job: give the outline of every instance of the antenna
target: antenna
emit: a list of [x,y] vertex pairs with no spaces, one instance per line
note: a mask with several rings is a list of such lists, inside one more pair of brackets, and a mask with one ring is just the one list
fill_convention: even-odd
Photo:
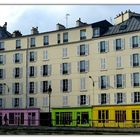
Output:
[[66,14],[66,28],[68,28],[68,16],[70,16],[70,14]]

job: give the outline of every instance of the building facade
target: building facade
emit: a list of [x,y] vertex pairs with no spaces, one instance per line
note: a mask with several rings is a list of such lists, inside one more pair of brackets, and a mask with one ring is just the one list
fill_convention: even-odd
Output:
[[[40,121],[48,118],[49,108],[49,102],[48,87],[51,86],[52,90],[50,101],[50,104],[52,116],[52,125],[75,126],[118,127],[130,127],[136,125],[138,126],[140,121],[140,71],[140,37],[139,33],[140,29],[140,15],[131,11],[127,11],[118,15],[115,19],[115,24],[113,25],[106,20],[101,21],[90,24],[84,23],[79,19],[76,23],[76,27],[70,28],[65,28],[62,24],[57,24],[57,28],[55,31],[39,33],[38,28],[32,28],[30,35],[23,36],[19,31],[15,31],[13,34],[7,33],[8,35],[0,39],[0,108],[3,110],[12,109],[14,114],[14,109],[19,111],[19,114],[22,109],[36,111],[39,121],[38,125],[48,122]],[[0,109],[1,121],[5,114]],[[0,28],[6,29],[6,25]]]

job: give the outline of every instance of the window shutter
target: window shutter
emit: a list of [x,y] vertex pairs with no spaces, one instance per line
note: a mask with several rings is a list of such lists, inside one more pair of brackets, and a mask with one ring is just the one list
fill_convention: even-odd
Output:
[[13,78],[15,78],[15,68],[13,68]]
[[106,100],[107,99],[106,103],[107,101],[107,104],[110,104],[110,94],[109,93],[105,95],[107,96]]
[[77,62],[77,71],[80,72],[80,62]]
[[68,63],[68,74],[72,73],[71,72],[71,63]]
[[37,66],[34,66],[34,75],[36,78],[37,74]]
[[89,61],[85,61],[85,69],[87,73],[89,70]]
[[123,87],[126,87],[126,75],[124,74],[122,75],[123,81]]
[[63,96],[62,98],[63,102],[63,106],[67,106],[68,104],[68,96]]
[[36,108],[37,104],[37,98],[34,98],[34,105]]
[[48,75],[51,75],[51,65],[48,65]]
[[134,93],[131,93],[131,102],[134,103]]
[[116,50],[116,40],[113,40],[113,46],[115,52]]
[[109,41],[105,41],[105,46],[106,52],[109,52]]
[[88,94],[86,97],[86,105],[90,105],[90,96]]
[[80,90],[82,90],[86,89],[85,86],[85,81],[86,79],[85,78],[81,78],[80,81]]
[[34,82],[34,93],[37,93],[39,91],[37,89],[39,88],[36,86],[38,86],[37,82]]
[[5,104],[6,100],[4,97],[2,100],[2,107],[5,108]]
[[114,103],[117,104],[117,93],[114,93]]
[[23,83],[19,83],[19,94],[22,94],[23,92]]
[[140,66],[140,53],[138,57],[139,57],[138,59],[139,63],[139,67]]
[[68,91],[71,92],[72,90],[72,80],[70,78],[68,81]]
[[123,49],[125,49],[125,39],[121,39],[122,50]]
[[19,98],[19,108],[22,108],[22,98]]
[[63,68],[63,64],[60,64],[60,74],[62,75]]
[[132,38],[131,36],[129,40],[130,46],[131,49],[132,47]]
[[23,54],[19,54],[20,60],[19,62],[22,63],[23,59]]
[[43,53],[43,60],[46,60],[46,52],[48,51],[44,50]]
[[37,61],[37,52],[34,52],[34,60]]
[[7,78],[6,77],[6,69],[3,69],[3,79]]
[[101,94],[98,94],[98,103],[100,106],[101,102]]
[[101,90],[101,77],[98,77],[98,85]]
[[140,48],[140,36],[138,36],[138,44]]
[[100,54],[100,42],[98,42],[98,51]]
[[48,97],[43,97],[43,106],[47,106],[48,104]]
[[12,100],[12,106],[14,109],[14,104],[15,104],[14,101],[15,103],[15,99],[13,97]]
[[5,94],[6,92],[6,88],[8,90],[4,84],[2,87],[2,93]]
[[131,85],[133,88],[133,74],[131,74]]
[[108,75],[106,78],[107,82],[106,80],[107,84],[107,88],[111,87],[110,86],[110,80]]
[[116,84],[117,83],[116,80],[116,75],[114,75],[114,87],[116,88],[117,87]]
[[12,83],[12,94],[15,94],[15,83]]
[[20,68],[20,73],[19,78],[22,78],[23,72],[23,68]]
[[40,92],[43,93],[43,81],[41,81],[40,84]]
[[130,66],[133,67],[133,55],[130,55]]
[[15,63],[15,54],[13,54],[13,63]]
[[50,85],[51,87],[51,80],[48,81],[48,87]]
[[6,64],[6,55],[3,55],[3,64]]
[[123,103],[126,103],[126,93],[123,93]]
[[77,46],[77,55],[80,56],[80,46]]
[[63,80],[60,80],[60,92],[63,92]]
[[77,103],[79,107],[80,104],[80,96],[77,96]]
[[87,43],[85,46],[85,55],[89,55],[89,45]]
[[40,69],[40,75],[43,76],[43,66],[41,66]]

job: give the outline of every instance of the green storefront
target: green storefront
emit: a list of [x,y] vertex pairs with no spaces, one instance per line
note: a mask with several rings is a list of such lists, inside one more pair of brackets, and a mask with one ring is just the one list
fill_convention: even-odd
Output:
[[92,126],[92,117],[93,119],[92,114],[93,114],[92,112],[92,108],[94,107],[90,106],[88,107],[71,107],[65,108],[67,107],[63,108],[52,108],[52,122],[53,126]]

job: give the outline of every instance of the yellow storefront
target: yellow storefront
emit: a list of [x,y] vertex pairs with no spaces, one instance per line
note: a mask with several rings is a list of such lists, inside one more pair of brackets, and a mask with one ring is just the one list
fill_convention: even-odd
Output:
[[125,105],[107,106],[103,105],[101,106],[94,106],[93,109],[93,126],[96,127],[140,127],[140,105]]

